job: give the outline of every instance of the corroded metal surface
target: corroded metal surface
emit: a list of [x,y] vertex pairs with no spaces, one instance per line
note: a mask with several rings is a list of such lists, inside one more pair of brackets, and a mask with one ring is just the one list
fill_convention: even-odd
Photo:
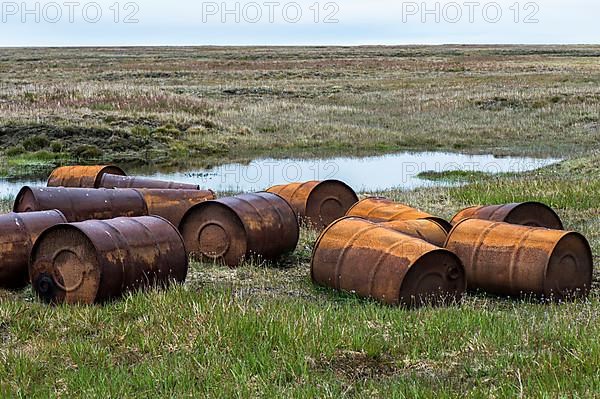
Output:
[[311,269],[312,280],[317,284],[352,293],[367,298],[373,298],[390,305],[417,306],[428,303],[435,304],[448,303],[461,298],[464,293],[466,286],[464,270],[458,257],[449,251],[430,244],[422,240],[397,232],[360,218],[346,217],[331,224],[321,235],[317,242],[313,253]]
[[439,247],[443,247],[447,239],[448,233],[444,226],[432,220],[426,219],[416,219],[418,220],[395,221],[379,223],[382,226],[413,237],[421,239]]
[[445,247],[456,253],[463,262],[467,276],[469,290],[481,290],[494,294],[517,296],[536,296],[545,298],[561,299],[586,296],[591,288],[593,268],[593,260],[590,247],[586,239],[578,233],[540,228],[528,227],[476,219],[467,219],[457,224],[451,232]]
[[357,203],[347,212],[347,216],[361,217],[376,222],[402,221],[409,220],[426,219],[434,221],[443,226],[448,232],[451,228],[450,223],[442,218],[437,217],[409,206],[394,202],[388,199],[379,197],[371,197],[363,200]]
[[125,176],[125,172],[121,168],[114,166],[109,166],[100,165],[96,166],[68,166],[56,168],[51,174],[46,185],[49,187],[61,187],[96,188],[100,187],[100,181],[105,174],[121,175]]
[[543,227],[552,229],[563,230],[563,224],[560,218],[553,209],[542,203],[536,202],[528,202],[524,203],[515,203],[503,205],[483,206],[478,206],[467,208],[461,211],[452,219],[451,224],[454,225],[465,219],[473,218],[519,225],[535,227]]
[[221,260],[230,267],[238,266],[243,260],[254,256],[258,256],[270,260],[292,251],[296,248],[299,238],[299,226],[295,213],[287,202],[277,195],[270,193],[257,193],[219,199],[214,201],[208,201],[195,206],[186,213],[180,225],[180,230],[184,238],[188,252],[205,259],[214,260]]
[[187,211],[194,206],[202,202],[209,200],[213,200],[216,198],[214,192],[207,190],[182,190],[160,189],[136,189],[143,197],[147,206],[149,215],[155,215],[160,216],[166,219],[176,226],[179,226],[181,220]]
[[69,222],[79,222],[94,219],[111,219],[117,217],[132,217],[149,215],[143,196],[133,189],[125,190],[92,189],[78,188],[61,188],[51,187],[47,188],[31,187],[23,187],[16,197],[13,210],[17,212],[27,212],[57,209],[63,213]]
[[38,236],[46,229],[61,223],[66,223],[66,219],[61,212],[53,210],[51,211],[24,213],[12,213],[0,215],[0,287],[8,289],[21,289],[27,286],[29,282],[28,265],[31,249]]
[[102,303],[119,297],[126,292],[156,286],[163,287],[173,281],[182,283],[187,276],[188,262],[182,238],[175,227],[163,218],[153,217],[123,218],[101,221],[95,220],[78,223],[58,225],[47,230],[43,233],[33,247],[29,269],[33,288],[41,299],[49,303],[87,304]]
[[279,195],[289,202],[299,218],[318,229],[323,229],[331,223],[345,215],[348,210],[352,206],[359,200],[354,190],[344,183],[336,180],[328,180],[326,181],[312,181],[304,183],[296,183],[272,187],[266,191]]
[[111,189],[116,188],[165,189],[190,190],[200,190],[200,185],[157,180],[147,178],[132,176],[123,176],[111,174],[105,174],[101,179],[99,187],[107,188]]

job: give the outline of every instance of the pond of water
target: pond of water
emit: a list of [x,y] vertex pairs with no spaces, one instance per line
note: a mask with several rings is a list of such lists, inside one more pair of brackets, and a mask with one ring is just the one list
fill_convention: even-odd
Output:
[[[342,180],[359,192],[366,192],[394,188],[411,189],[422,187],[449,184],[442,182],[435,182],[419,178],[420,172],[431,171],[441,172],[458,170],[495,173],[531,171],[561,161],[557,159],[549,159],[514,157],[497,157],[490,155],[471,155],[455,153],[429,152],[414,153],[405,152],[380,156],[316,159],[258,159],[246,164],[236,163],[227,164],[209,169],[199,169],[175,172],[142,173],[137,175],[164,180],[195,183],[218,192],[249,192],[263,190],[274,185],[300,181],[332,179]],[[14,181],[0,180],[0,197],[14,196],[23,185],[45,185],[45,179],[30,179]]]

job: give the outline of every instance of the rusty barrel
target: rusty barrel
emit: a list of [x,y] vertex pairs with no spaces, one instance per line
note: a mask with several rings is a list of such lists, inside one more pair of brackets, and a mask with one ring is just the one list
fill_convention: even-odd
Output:
[[44,188],[26,186],[22,188],[16,197],[13,210],[18,213],[57,209],[61,211],[69,222],[79,222],[94,219],[110,219],[124,216],[131,217],[148,215],[148,210],[143,196],[133,189],[127,190],[90,189],[82,188],[58,188],[54,187]]
[[346,217],[331,224],[320,236],[313,251],[311,270],[312,279],[316,284],[351,293],[367,298],[373,298],[390,305],[417,306],[425,304],[436,304],[449,303],[462,297],[466,288],[466,281],[463,267],[458,257],[449,251],[435,246],[424,241],[392,230],[360,218]]
[[357,203],[347,212],[347,216],[361,217],[365,219],[378,222],[401,221],[423,219],[431,220],[443,226],[448,232],[452,227],[449,222],[443,219],[403,204],[397,203],[388,199],[379,197],[369,197]]
[[257,256],[270,260],[275,259],[284,254],[292,251],[296,248],[299,238],[299,225],[294,211],[284,199],[272,193],[247,194],[210,201],[199,204],[190,209],[183,218],[180,227],[188,252],[205,259],[214,260],[222,260],[226,265],[233,267],[237,266],[245,259]]
[[586,239],[579,233],[523,226],[477,219],[467,219],[458,223],[450,233],[445,247],[456,253],[463,262],[467,276],[469,290],[480,290],[494,294],[514,296],[535,296],[547,299],[563,299],[586,296],[591,288],[593,268],[592,252]]
[[51,174],[46,185],[49,187],[68,187],[91,188],[99,188],[102,177],[107,174],[126,176],[125,172],[121,168],[110,165],[98,165],[96,166],[68,166],[56,168]]
[[446,241],[448,234],[448,232],[444,226],[435,221],[427,219],[418,219],[414,220],[398,221],[384,222],[380,223],[381,226],[417,238],[421,239],[434,245],[439,247],[443,247]]
[[208,200],[213,200],[216,198],[214,192],[207,190],[182,190],[160,189],[136,189],[143,197],[147,206],[149,215],[155,215],[160,216],[166,219],[174,225],[179,226],[181,220],[187,211],[195,205]]
[[323,229],[331,223],[345,215],[348,210],[353,205],[358,202],[358,198],[354,190],[344,183],[336,180],[328,180],[324,181],[312,181],[304,183],[296,183],[271,187],[267,191],[281,196],[292,206],[298,217],[318,229]]
[[462,220],[472,218],[500,222],[533,227],[543,227],[552,229],[563,230],[563,224],[560,218],[552,208],[540,202],[527,202],[523,203],[515,203],[503,205],[483,206],[477,206],[464,209],[454,216],[451,222],[453,226]]
[[152,189],[165,189],[188,190],[200,190],[200,186],[195,184],[182,183],[157,180],[147,178],[132,176],[123,176],[116,174],[105,174],[101,179],[99,186],[100,187],[112,189],[117,188],[129,188]]
[[28,265],[31,250],[33,245],[40,234],[46,229],[58,224],[68,222],[60,211],[53,210],[51,211],[24,213],[20,214],[16,213],[12,213],[0,215],[0,287],[7,289],[16,290],[24,288],[29,284]]
[[119,297],[127,292],[148,287],[163,287],[174,281],[183,282],[187,276],[188,262],[182,238],[175,227],[165,219],[155,216],[132,218],[119,218],[101,221],[97,220],[55,226],[42,233],[32,250],[29,269],[33,287],[38,296],[45,302],[56,304],[85,304],[102,303]]

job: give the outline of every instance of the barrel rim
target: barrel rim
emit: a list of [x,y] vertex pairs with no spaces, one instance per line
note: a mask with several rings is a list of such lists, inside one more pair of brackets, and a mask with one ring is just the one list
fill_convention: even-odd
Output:
[[[360,201],[358,195],[354,189],[349,185],[343,181],[335,179],[329,179],[327,180],[319,181],[311,190],[309,194],[306,199],[306,203],[307,205],[311,197],[316,190],[318,188],[324,185],[331,184],[338,184],[342,186],[350,192],[351,192],[356,200],[350,209],[356,205]],[[308,182],[304,184],[312,183],[313,182]]]
[[548,260],[544,269],[544,285],[543,289],[546,294],[546,288],[548,268],[550,260],[554,257],[557,248],[565,238],[572,236],[576,237],[581,240],[584,244],[587,250],[587,254],[591,261],[591,267],[590,272],[592,281],[589,287],[587,287],[588,292],[590,292],[593,286],[594,262],[593,249],[592,251],[591,245],[588,239],[581,233],[574,231],[559,230],[545,229],[548,230],[555,231],[563,233],[560,238],[554,244],[550,253]]
[[546,209],[550,213],[554,215],[559,223],[561,228],[557,230],[564,230],[565,228],[564,223],[561,218],[555,210],[550,206],[540,201],[526,201],[522,202],[517,202],[501,204],[476,205],[464,208],[455,214],[450,223],[454,225],[460,222],[454,222],[457,217],[462,213],[468,210],[473,209],[482,209],[488,207],[505,207],[509,208],[509,210],[506,217],[509,218],[510,214],[522,206],[532,205],[539,206]]
[[443,231],[444,231],[447,236],[449,232],[449,231],[443,224],[439,223],[438,219],[441,219],[445,221],[445,219],[441,218],[433,217],[435,218],[431,218],[417,219],[415,220],[426,220],[435,224]]
[[404,306],[401,295],[406,282],[407,282],[407,276],[419,262],[423,261],[423,258],[440,254],[450,255],[455,260],[457,264],[461,269],[463,277],[464,288],[461,293],[461,297],[463,297],[467,291],[468,285],[466,269],[462,261],[458,255],[452,251],[446,248],[441,247],[437,247],[436,249],[428,251],[424,253],[417,259],[409,265],[407,270],[403,278],[399,288],[399,292],[398,303]]
[[527,202],[506,204],[507,205],[512,205],[515,207],[514,208],[510,210],[507,216],[509,215],[518,208],[522,206],[531,205],[541,206],[541,207],[546,209],[548,211],[555,216],[560,225],[561,228],[556,230],[561,230],[565,231],[565,228],[564,223],[561,218],[555,210],[550,206],[542,202],[538,201],[525,201]]
[[[44,238],[55,231],[61,228],[65,228],[74,230],[79,232],[90,244],[95,250],[94,257],[97,263],[100,267],[99,274],[101,280],[103,277],[103,270],[101,266],[102,262],[98,256],[99,251],[98,248],[94,242],[77,224],[86,222],[80,222],[76,223],[61,223],[53,226],[45,230],[40,234],[35,242],[32,247],[30,252],[28,265],[28,272],[32,285],[33,283],[33,279],[31,274],[34,263],[34,254],[37,250]],[[100,281],[96,291],[94,294],[94,298],[96,298],[98,294],[100,286]]]
[[[96,176],[96,178],[94,182],[94,188],[98,188],[100,187],[102,178],[107,174],[115,174],[114,172],[122,173],[122,176],[127,176],[127,175],[123,169],[117,166],[113,165],[99,165],[103,167],[101,167]],[[108,169],[111,169],[111,173],[107,172]]]
[[[434,216],[429,216],[431,217],[419,218],[421,219],[428,220],[435,223],[444,230],[447,234],[451,231],[453,227],[452,224],[445,219],[440,217]],[[415,219],[418,220],[420,219]]]
[[19,212],[17,209],[17,205],[18,205],[20,201],[26,193],[27,192],[31,192],[33,196],[37,203],[37,198],[35,197],[34,190],[35,187],[31,186],[23,186],[19,191],[15,197],[15,199],[13,205],[13,212],[18,213],[25,213],[23,212]]
[[[242,226],[247,237],[248,231],[246,226],[242,219],[233,208],[229,205],[219,200],[210,200],[199,203],[190,208],[184,215],[181,220],[177,229],[181,232],[183,230],[183,226],[192,213],[196,211],[201,208],[215,205],[223,207],[230,211],[240,223]],[[229,196],[224,198],[230,198]],[[186,250],[187,253],[187,247]]]

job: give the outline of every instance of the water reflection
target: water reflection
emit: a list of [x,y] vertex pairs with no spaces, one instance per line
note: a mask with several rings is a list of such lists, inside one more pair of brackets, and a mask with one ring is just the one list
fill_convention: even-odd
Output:
[[[406,152],[391,155],[347,158],[342,157],[323,159],[258,159],[246,164],[232,163],[209,169],[198,169],[175,172],[140,173],[144,176],[157,179],[195,183],[219,192],[259,191],[274,185],[298,181],[336,179],[346,182],[356,190],[361,192],[395,188],[409,189],[444,184],[417,178],[418,173],[429,171],[441,172],[459,170],[490,173],[523,172],[537,169],[561,161],[557,159],[545,159],[514,157],[495,157],[491,155],[473,155],[433,152],[411,153]],[[0,181],[0,196],[15,195],[22,185],[45,185],[45,179],[22,181]]]

